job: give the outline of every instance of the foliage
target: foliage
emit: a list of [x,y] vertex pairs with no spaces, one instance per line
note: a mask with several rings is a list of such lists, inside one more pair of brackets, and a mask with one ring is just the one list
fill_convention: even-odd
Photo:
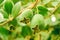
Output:
[[0,0],[0,40],[60,40],[60,0]]

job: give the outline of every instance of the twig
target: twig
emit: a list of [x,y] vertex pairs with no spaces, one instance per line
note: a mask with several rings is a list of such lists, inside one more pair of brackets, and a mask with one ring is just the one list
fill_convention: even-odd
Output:
[[10,18],[3,23],[0,24],[0,26],[2,26],[8,23],[13,20],[13,17]]
[[35,0],[37,1],[31,4],[31,5],[26,8],[22,9],[19,13],[15,18],[21,14],[25,9],[32,9],[38,4],[39,0]]
[[24,9],[20,10],[19,14],[15,17],[12,17],[7,20],[4,22],[0,24],[0,26],[2,26],[8,23],[14,19],[18,16],[26,9],[31,9],[35,7],[38,3],[39,0],[35,0],[37,1],[31,4],[31,5]]
[[60,6],[60,1],[58,4],[50,15],[47,16],[49,17],[47,17],[48,19],[51,15],[55,14],[55,13],[58,9]]
[[31,4],[31,5],[27,7],[27,9],[31,9],[35,7],[39,2],[39,0],[35,0],[37,1]]
[[51,16],[52,14],[56,14],[55,13],[58,9],[60,6],[60,1],[57,6],[56,6],[54,11],[49,15]]

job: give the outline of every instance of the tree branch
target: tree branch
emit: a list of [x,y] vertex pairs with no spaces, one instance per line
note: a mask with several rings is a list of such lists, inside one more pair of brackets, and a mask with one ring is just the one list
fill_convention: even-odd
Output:
[[10,18],[4,22],[0,24],[0,26],[2,26],[8,23],[13,20],[13,17]]
[[39,0],[36,0],[36,1],[26,8],[23,8],[15,18],[21,14],[24,10],[28,9],[32,9],[38,4]]
[[0,24],[0,26],[2,26],[8,23],[14,19],[18,16],[26,9],[31,9],[35,7],[37,5],[39,0],[36,0],[36,1],[26,8],[21,10],[20,10],[19,14],[15,17],[12,17],[7,20],[4,22]]

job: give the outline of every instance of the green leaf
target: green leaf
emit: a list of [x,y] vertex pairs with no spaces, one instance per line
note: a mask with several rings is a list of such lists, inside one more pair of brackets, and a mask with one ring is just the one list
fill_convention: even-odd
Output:
[[16,40],[24,40],[24,38],[22,37],[20,38],[16,38]]
[[43,2],[41,3],[46,4],[48,3],[52,0],[42,0]]
[[47,13],[48,9],[42,6],[38,6],[38,10],[46,12],[44,11],[46,11]]
[[19,21],[24,20],[24,18],[29,19],[31,20],[33,16],[33,11],[31,9],[27,9],[23,11],[17,18]]
[[6,1],[7,0],[3,0],[1,4],[0,2],[0,8],[2,8]]
[[0,22],[6,21],[5,20],[2,13],[0,11]]
[[51,32],[55,35],[59,35],[60,33],[60,23],[54,26],[54,30]]
[[8,38],[8,36],[6,35],[4,35],[0,33],[0,40],[7,40]]
[[57,21],[59,21],[60,23],[60,14],[55,14]]
[[34,15],[31,21],[31,26],[32,28],[36,27],[37,24],[41,30],[42,29],[44,28],[44,18],[41,14],[37,14],[35,15]]
[[30,0],[21,0],[23,5],[27,4]]
[[55,13],[58,14],[60,14],[60,6],[59,6],[56,11]]
[[10,31],[2,27],[0,27],[0,33],[3,35],[9,35],[10,33]]
[[30,27],[28,26],[24,26],[23,28],[22,26],[22,30],[21,34],[24,38],[25,37],[29,35],[32,35],[32,31]]
[[14,4],[18,2],[19,1],[21,0],[11,0],[15,3]]
[[2,9],[0,9],[0,11],[3,15],[3,17],[8,19],[9,17],[10,16],[6,13],[8,12],[6,12]]
[[38,6],[38,8],[37,6],[39,14],[42,14],[43,16],[47,15],[48,9],[47,8],[42,6]]
[[4,5],[4,9],[8,14],[12,14],[11,13],[13,6],[13,2],[11,1],[6,1]]
[[12,10],[12,16],[14,17],[18,15],[21,8],[21,2],[17,2],[14,6]]
[[17,24],[17,20],[16,19],[12,20],[10,23],[9,21],[9,25],[11,25],[16,26]]
[[46,40],[51,40],[51,36],[48,36],[50,37]]
[[0,5],[3,1],[5,0],[0,0]]

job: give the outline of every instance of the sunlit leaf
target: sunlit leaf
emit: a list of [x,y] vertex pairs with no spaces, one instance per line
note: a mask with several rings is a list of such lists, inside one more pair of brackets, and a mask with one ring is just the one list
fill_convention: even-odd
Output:
[[8,14],[12,14],[11,13],[13,6],[13,2],[11,1],[6,1],[4,5],[4,9]]
[[14,17],[18,15],[21,8],[21,2],[18,2],[13,6],[12,11],[12,16]]
[[9,15],[6,13],[8,12],[6,12],[2,9],[0,9],[0,11],[3,15],[3,17],[8,19]]
[[30,27],[26,26],[25,26],[21,28],[23,29],[22,30],[21,34],[24,38],[25,37],[29,35],[32,35],[32,31]]
[[42,0],[42,3],[45,4],[49,3],[51,0]]
[[2,27],[0,27],[0,33],[3,35],[9,35],[10,33],[10,31]]
[[0,11],[0,22],[3,22],[5,20],[2,13]]

